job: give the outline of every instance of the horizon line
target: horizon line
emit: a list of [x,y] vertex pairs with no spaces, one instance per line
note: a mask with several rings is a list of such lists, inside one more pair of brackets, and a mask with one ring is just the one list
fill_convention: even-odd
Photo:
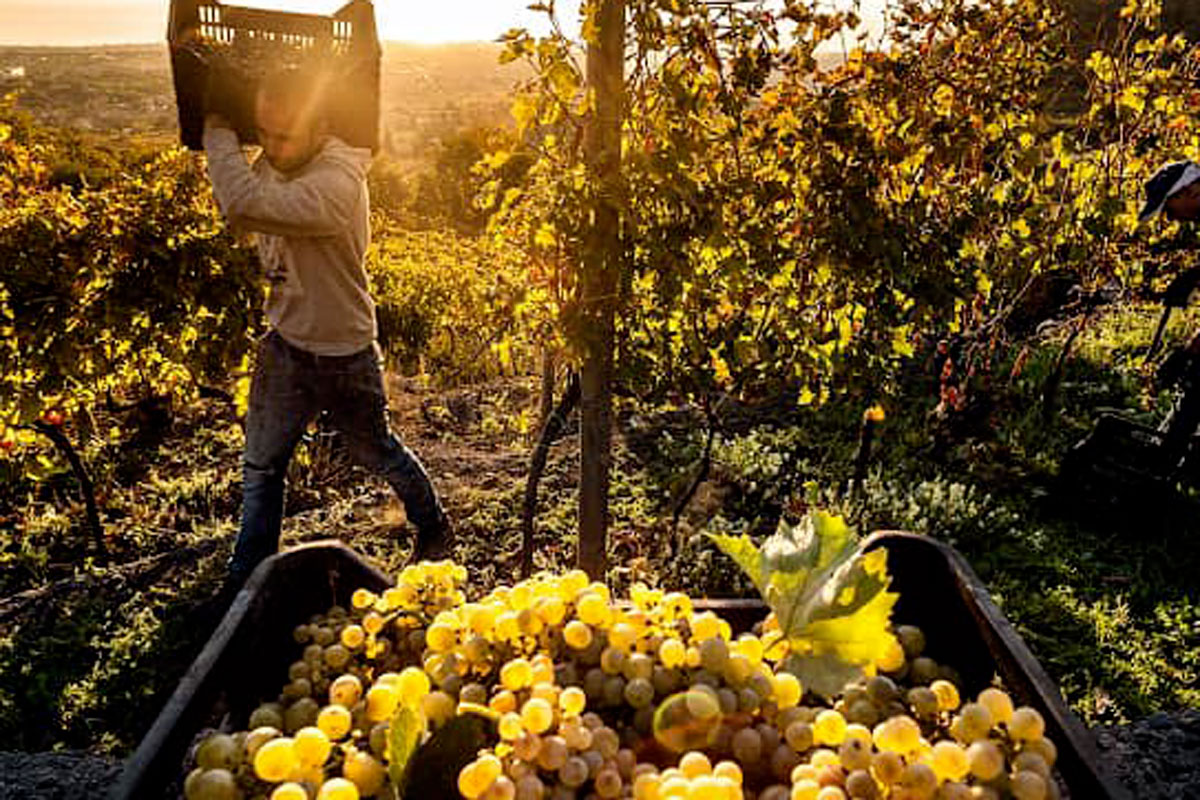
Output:
[[[70,44],[40,43],[25,43],[0,41],[0,48],[57,49],[79,49],[97,47],[134,47],[157,46],[169,47],[169,43],[165,39],[157,40],[123,41],[102,41]],[[392,39],[380,39],[380,45],[397,44],[415,46],[429,46],[483,44],[501,44],[501,40],[470,39],[431,41]]]

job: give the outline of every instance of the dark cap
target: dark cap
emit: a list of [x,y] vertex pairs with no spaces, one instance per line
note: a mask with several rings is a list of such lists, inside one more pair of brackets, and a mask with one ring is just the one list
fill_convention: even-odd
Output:
[[1138,220],[1144,222],[1159,212],[1170,197],[1200,179],[1200,165],[1188,160],[1169,163],[1163,166],[1146,182],[1144,188],[1146,198]]

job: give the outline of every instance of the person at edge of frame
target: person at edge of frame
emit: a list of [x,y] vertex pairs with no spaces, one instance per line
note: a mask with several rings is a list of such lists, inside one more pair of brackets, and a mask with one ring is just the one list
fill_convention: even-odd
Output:
[[[1159,372],[1159,385],[1181,382],[1182,389],[1171,411],[1160,426],[1166,454],[1171,468],[1176,468],[1186,454],[1191,437],[1200,425],[1200,333],[1196,333],[1184,348],[1168,358]],[[1200,219],[1200,165],[1187,159],[1162,165],[1144,185],[1145,201],[1139,215],[1139,222],[1145,223],[1160,213],[1171,221],[1191,222]],[[1184,294],[1190,294],[1200,276],[1200,271],[1193,271],[1177,280]],[[1174,302],[1181,307],[1187,306],[1186,297]]]
[[250,165],[229,120],[211,110],[205,117],[204,147],[215,198],[229,225],[236,231],[255,234],[257,250],[270,286],[264,307],[270,330],[259,342],[251,384],[243,465],[243,501],[241,527],[228,566],[224,595],[236,591],[260,562],[277,550],[280,538],[286,470],[293,452],[310,422],[322,412],[345,438],[351,457],[385,477],[404,505],[408,520],[417,528],[412,561],[444,557],[449,552],[450,525],[430,479],[418,458],[400,441],[389,425],[374,302],[370,295],[364,262],[370,240],[369,199],[366,177],[371,151],[352,147],[330,133],[321,102],[328,82],[319,71],[292,68],[273,71],[260,82],[254,98],[254,119],[262,154]]

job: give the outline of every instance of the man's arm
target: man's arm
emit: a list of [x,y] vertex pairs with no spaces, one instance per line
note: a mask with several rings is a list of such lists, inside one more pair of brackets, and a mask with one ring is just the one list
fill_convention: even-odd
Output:
[[359,179],[346,170],[335,167],[314,169],[302,177],[286,182],[273,181],[251,170],[240,147],[236,134],[217,116],[206,121],[204,144],[208,159],[208,171],[218,203],[230,224],[247,231],[294,237],[319,237],[341,234],[351,226],[359,192]]

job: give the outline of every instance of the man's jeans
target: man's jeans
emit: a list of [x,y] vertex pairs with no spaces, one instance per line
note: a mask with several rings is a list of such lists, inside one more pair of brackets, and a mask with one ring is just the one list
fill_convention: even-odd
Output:
[[260,342],[246,423],[242,526],[229,564],[230,580],[241,584],[261,561],[277,551],[282,520],[285,476],[292,453],[309,424],[320,412],[327,412],[334,429],[343,435],[352,458],[385,477],[404,504],[408,519],[418,528],[418,543],[443,537],[447,521],[423,465],[390,430],[379,352],[374,346],[353,356],[319,357],[290,345],[274,330]]

